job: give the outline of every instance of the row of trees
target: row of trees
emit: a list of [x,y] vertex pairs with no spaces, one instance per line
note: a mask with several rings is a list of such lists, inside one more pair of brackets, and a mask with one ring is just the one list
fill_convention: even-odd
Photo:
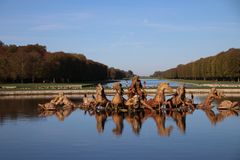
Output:
[[111,79],[118,79],[129,78],[134,76],[134,73],[130,70],[127,71],[127,72],[123,70],[117,69],[112,67],[108,69],[108,78]]
[[96,81],[100,81],[110,79],[119,79],[123,78],[130,77],[129,73],[118,69],[110,68],[109,69],[107,65],[87,59],[84,55],[80,54],[76,54],[60,52],[51,53],[47,51],[45,46],[39,45],[38,44],[34,45],[21,46],[11,45],[5,45],[0,40],[0,82],[64,82],[77,82]]
[[240,77],[240,49],[236,49],[232,48],[225,52],[222,52],[214,56],[198,59],[200,60],[183,65],[179,65],[175,68],[170,69],[165,71],[157,71],[151,76],[156,77],[157,77],[173,79],[185,79],[206,80],[230,80],[239,81]]

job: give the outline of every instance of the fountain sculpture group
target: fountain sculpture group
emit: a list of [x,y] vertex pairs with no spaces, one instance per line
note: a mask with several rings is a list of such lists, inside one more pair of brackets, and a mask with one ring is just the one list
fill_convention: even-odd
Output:
[[[217,123],[223,121],[226,117],[239,115],[240,109],[240,103],[227,100],[223,100],[217,107],[219,112],[215,113],[212,109],[213,108],[212,103],[216,98],[220,100],[223,96],[223,93],[219,92],[216,88],[212,88],[202,103],[198,104],[194,103],[194,97],[191,93],[191,98],[186,98],[186,91],[184,86],[178,87],[174,94],[173,90],[168,83],[159,83],[155,96],[151,99],[147,99],[147,94],[138,77],[137,76],[132,79],[132,84],[127,90],[127,98],[124,97],[124,91],[120,82],[113,83],[113,89],[115,90],[115,94],[110,102],[106,95],[103,87],[100,83],[96,87],[96,95],[91,95],[84,94],[81,103],[77,104],[73,102],[62,93],[57,96],[45,104],[39,104],[40,116],[46,117],[47,116],[56,115],[58,119],[62,121],[75,110],[79,108],[91,116],[95,116],[97,132],[102,133],[104,129],[105,123],[108,117],[112,117],[115,127],[112,132],[117,135],[121,135],[123,128],[123,120],[130,124],[134,133],[139,134],[142,124],[149,118],[153,119],[156,124],[158,133],[161,136],[169,136],[174,126],[171,125],[167,127],[165,125],[166,117],[171,117],[175,122],[181,133],[185,133],[186,125],[186,115],[193,113],[195,109],[200,109],[205,112],[205,114],[211,123],[215,125]],[[166,92],[171,95],[166,96]]]
[[[212,102],[216,99],[220,99],[223,97],[223,93],[219,92],[216,88],[212,88],[203,103],[197,104],[194,103],[194,97],[192,94],[190,99],[186,97],[186,91],[184,86],[180,86],[177,88],[175,93],[173,93],[173,89],[169,86],[169,83],[162,82],[158,85],[156,93],[154,97],[150,99],[147,99],[147,94],[144,87],[142,85],[140,80],[138,76],[135,76],[132,80],[132,84],[127,90],[127,99],[124,98],[124,91],[121,83],[117,82],[113,84],[113,89],[115,90],[115,94],[111,100],[108,99],[105,93],[103,86],[99,83],[96,87],[96,95],[91,95],[90,97],[86,94],[84,95],[83,100],[81,104],[76,104],[74,103],[62,93],[61,93],[50,101],[44,104],[39,104],[40,110],[50,110],[80,108],[102,110],[112,110],[129,111],[129,110],[133,111],[138,109],[142,109],[151,111],[164,109],[167,110],[183,110],[206,109],[212,109]],[[228,100],[223,100],[218,107],[218,109],[240,109],[240,102],[232,102]],[[172,93],[170,98],[166,100],[165,92]]]

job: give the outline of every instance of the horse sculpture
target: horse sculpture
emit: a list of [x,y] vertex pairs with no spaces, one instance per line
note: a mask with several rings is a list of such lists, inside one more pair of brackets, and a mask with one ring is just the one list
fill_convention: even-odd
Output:
[[174,108],[184,107],[188,109],[188,108],[193,109],[195,108],[193,102],[193,96],[192,94],[191,99],[186,98],[186,90],[184,85],[182,86],[181,86],[176,89],[176,93],[174,94],[172,98],[168,99],[167,101],[170,106],[170,108],[176,107]]
[[123,97],[123,89],[121,83],[117,82],[113,84],[113,88],[115,91],[116,92],[111,102],[114,107],[123,106],[124,106],[125,99]]
[[[211,104],[215,99],[219,99],[224,95],[215,88],[212,88],[203,103],[198,104],[194,104],[192,95],[191,99],[186,98],[186,90],[184,86],[181,86],[177,88],[175,93],[171,95],[170,99],[166,100],[165,96],[166,92],[172,93],[173,90],[168,83],[158,83],[157,90],[155,96],[147,101],[146,93],[141,85],[141,81],[139,81],[138,77],[134,77],[128,93],[130,98],[126,99],[124,97],[124,91],[120,82],[113,83],[113,88],[116,92],[111,101],[108,100],[102,85],[98,84],[96,87],[96,94],[88,97],[87,94],[84,94],[82,105],[76,105],[62,93],[61,93],[45,104],[39,104],[40,112],[39,116],[47,117],[55,115],[61,122],[67,117],[78,107],[82,107],[85,112],[92,116],[94,115],[96,120],[96,126],[98,133],[104,133],[105,124],[110,116],[115,125],[112,131],[114,134],[118,136],[122,134],[124,125],[124,121],[128,122],[132,127],[132,131],[136,134],[140,134],[141,128],[145,121],[150,118],[155,122],[159,136],[170,136],[173,130],[173,126],[166,125],[167,118],[171,117],[176,124],[180,132],[184,134],[186,130],[186,116],[194,111],[195,107],[202,110],[206,115],[210,122],[214,125],[231,116],[239,116],[240,103],[227,100],[222,101],[217,108],[218,112],[214,113]],[[185,110],[186,107],[189,110]]]
[[212,107],[212,105],[211,105],[214,100],[216,99],[220,99],[223,95],[222,93],[216,90],[216,88],[212,88],[209,93],[204,102],[197,105],[197,108],[202,109],[211,109]]
[[145,100],[143,105],[146,105],[152,108],[156,108],[156,107],[160,108],[163,104],[167,104],[165,100],[165,91],[172,92],[173,90],[169,85],[169,83],[163,82],[162,83],[158,83],[160,84],[158,85],[156,94],[153,99]]
[[130,98],[127,100],[123,97],[124,91],[122,87],[121,83],[117,82],[113,84],[113,88],[116,92],[112,100],[112,102],[111,102],[114,107],[127,107],[127,109],[136,108],[138,108],[140,103],[140,99],[138,95],[135,95]]
[[135,103],[133,104],[137,103],[142,105],[142,107],[152,110],[157,107],[159,107],[163,104],[165,103],[165,90],[172,91],[172,89],[169,85],[168,83],[161,83],[158,85],[157,92],[154,98],[149,100],[147,100],[146,95],[147,97],[146,92],[141,83],[138,76],[136,76],[132,79],[132,83],[131,85],[128,89],[128,95],[129,99],[128,100],[125,104],[128,106],[130,106],[130,102]]
[[106,96],[103,86],[99,83],[96,88],[96,102],[95,107],[100,106],[104,107],[108,107],[110,105],[110,101],[106,98]]
[[109,106],[111,104],[109,100],[107,99],[103,86],[99,83],[98,85],[97,83],[96,90],[96,96],[92,95],[92,97],[89,97],[85,94],[84,94],[82,106],[80,107],[87,108],[94,108],[94,109],[99,106],[104,107],[104,108]]
[[[211,103],[216,99],[220,99],[223,95],[222,93],[217,91],[216,88],[212,88],[206,98],[204,102],[199,104],[193,104],[193,94],[191,99],[186,98],[186,90],[184,86],[177,87],[175,94],[171,98],[166,101],[165,96],[165,92],[172,92],[173,90],[168,83],[163,82],[158,84],[157,89],[155,96],[151,99],[147,100],[146,94],[145,87],[143,87],[140,80],[138,76],[136,76],[132,79],[132,83],[128,89],[127,93],[129,98],[127,100],[123,97],[124,93],[121,83],[117,82],[113,84],[113,89],[115,90],[115,94],[112,100],[110,102],[107,98],[103,87],[101,84],[97,84],[96,89],[96,95],[88,98],[87,94],[84,94],[83,101],[82,105],[76,105],[62,93],[57,96],[48,102],[44,104],[39,104],[40,110],[49,111],[54,111],[62,109],[73,109],[77,107],[80,107],[84,109],[107,109],[111,110],[120,108],[121,112],[125,112],[130,111],[141,108],[149,110],[151,112],[155,109],[167,109],[178,108],[174,110],[183,110],[187,109],[187,111],[192,111],[196,108],[203,109],[212,109]],[[217,109],[240,109],[240,102],[232,102],[228,100],[223,100]],[[53,114],[55,113],[49,112],[48,114]],[[166,108],[163,107],[166,106]]]

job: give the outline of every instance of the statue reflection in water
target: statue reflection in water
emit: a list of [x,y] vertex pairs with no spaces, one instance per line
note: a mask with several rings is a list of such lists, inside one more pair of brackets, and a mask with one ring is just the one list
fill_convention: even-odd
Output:
[[176,125],[179,129],[179,131],[183,134],[185,134],[186,128],[186,112],[172,112],[171,116],[174,121],[175,121]]
[[57,110],[41,111],[40,110],[39,116],[42,117],[47,117],[55,115],[59,121],[64,121],[66,117],[67,117],[75,110],[73,109],[59,109]]
[[123,114],[121,113],[113,113],[112,116],[113,121],[115,124],[115,128],[112,130],[115,135],[118,136],[122,134],[123,128],[124,127],[123,122]]
[[237,110],[219,110],[216,112],[215,112],[211,109],[204,109],[206,110],[202,110],[205,112],[206,116],[212,125],[216,125],[216,124],[221,122],[225,119],[229,117],[237,116],[239,115]]
[[[181,134],[185,134],[186,130],[186,118],[188,114],[192,114],[192,112],[172,110],[164,110],[152,111],[150,112],[146,110],[132,112],[128,112],[110,111],[110,112],[103,110],[85,110],[85,113],[90,116],[94,116],[96,121],[96,129],[99,134],[103,133],[105,128],[105,124],[107,120],[112,120],[114,124],[112,131],[114,135],[118,136],[122,135],[124,127],[124,120],[126,120],[126,123],[130,125],[132,129],[132,132],[136,135],[140,135],[141,129],[146,121],[152,119],[155,123],[157,130],[158,136],[170,136],[173,131],[174,126],[177,127]],[[239,112],[235,110],[217,110],[215,111],[211,109],[200,109],[205,113],[206,117],[212,125],[216,125],[218,123],[222,122],[224,119],[235,116],[238,116]],[[59,121],[64,121],[72,112],[77,109],[60,109],[53,111],[40,111],[39,116],[43,117],[56,116]],[[168,121],[171,124],[166,125],[167,120],[168,118],[172,119],[174,123]]]
[[166,117],[164,113],[162,112],[158,113],[159,114],[155,113],[152,115],[152,117],[155,122],[157,127],[158,133],[160,136],[170,136],[171,133],[173,129],[173,127],[171,124],[169,127],[165,127]]
[[126,112],[128,113],[116,112],[108,113],[104,112],[100,112],[94,113],[96,112],[91,112],[91,114],[95,114],[96,123],[97,125],[97,129],[98,133],[102,133],[104,131],[104,127],[106,120],[112,118],[113,121],[115,126],[112,130],[113,133],[117,136],[123,135],[122,134],[124,126],[124,118],[131,127],[132,131],[135,135],[139,135],[143,124],[149,119],[153,119],[156,125],[157,131],[157,133],[161,136],[170,136],[172,132],[173,128],[173,125],[167,126],[166,128],[166,120],[167,116],[171,117],[175,122],[181,133],[185,133],[186,127],[186,117],[187,113],[183,112],[179,112],[175,111],[167,114],[166,113],[162,111],[150,112],[141,111],[139,112]]
[[[83,102],[80,104],[75,104],[66,96],[62,93],[57,96],[49,102],[42,104],[38,104],[41,111],[40,115],[45,117],[55,115],[61,122],[75,110],[79,108],[79,109],[83,110],[91,116],[95,116],[97,132],[103,134],[106,120],[111,118],[115,126],[111,131],[117,136],[122,135],[124,127],[124,118],[131,127],[134,134],[139,135],[144,122],[149,119],[153,119],[156,125],[157,131],[160,136],[170,136],[173,130],[173,125],[166,127],[166,119],[170,118],[174,121],[176,126],[183,135],[186,131],[186,118],[188,114],[192,114],[196,109],[205,112],[206,116],[213,125],[224,120],[226,117],[237,116],[240,109],[240,102],[224,101],[217,107],[218,111],[215,113],[212,109],[212,102],[215,100],[220,100],[224,94],[215,88],[212,88],[203,103],[197,104],[194,103],[194,97],[192,93],[190,98],[186,98],[186,93],[185,86],[179,86],[173,94],[173,90],[168,83],[163,82],[158,85],[154,98],[147,99],[147,94],[145,90],[146,84],[143,87],[138,76],[137,76],[132,79],[132,83],[127,92],[128,99],[123,98],[124,91],[121,84],[118,82],[114,83],[113,88],[116,91],[112,101],[107,99],[103,86],[99,83],[96,87],[96,96],[89,97],[85,94],[83,98]],[[168,91],[171,97],[167,101],[164,93]]]
[[95,118],[97,123],[97,127],[96,125],[98,133],[103,133],[106,120],[107,120],[107,115],[105,111],[101,112],[97,112],[95,115]]
[[142,112],[136,112],[135,114],[133,113],[127,113],[125,118],[127,122],[131,125],[133,133],[137,135],[141,134],[140,133],[141,128],[142,126],[142,122],[143,116],[144,116]]

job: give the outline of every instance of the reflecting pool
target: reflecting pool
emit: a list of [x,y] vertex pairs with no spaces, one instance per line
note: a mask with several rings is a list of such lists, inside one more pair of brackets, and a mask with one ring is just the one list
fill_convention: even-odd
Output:
[[[135,113],[123,113],[115,112],[109,113],[102,111],[97,112],[93,111],[86,111],[79,109],[54,112],[40,112],[37,108],[37,104],[46,102],[51,98],[17,98],[11,99],[7,98],[5,99],[0,99],[0,159],[42,159],[107,159],[111,160],[124,159],[233,159],[235,160],[240,159],[240,120],[238,111],[218,111],[216,107],[208,111],[196,110],[192,113],[180,112],[171,112],[167,111],[155,112],[140,111]],[[195,97],[196,104],[203,100],[205,96]],[[76,103],[80,102],[81,98],[71,98]],[[228,97],[228,99],[240,101],[240,98],[233,98]],[[219,102],[213,104],[217,106]]]
[[[192,86],[192,84],[185,84],[181,82],[170,81],[168,80],[152,79],[141,79],[142,84],[144,84],[144,82],[146,83],[146,87],[149,88],[156,88],[159,83],[164,82],[168,82],[170,86],[175,87],[179,86],[184,84],[187,88],[188,87]],[[122,80],[118,81],[122,84],[122,86],[125,88],[129,87],[132,82],[132,80],[130,79],[125,79],[127,80]],[[106,87],[111,88],[114,82],[110,82],[112,83],[108,83],[103,86]]]

